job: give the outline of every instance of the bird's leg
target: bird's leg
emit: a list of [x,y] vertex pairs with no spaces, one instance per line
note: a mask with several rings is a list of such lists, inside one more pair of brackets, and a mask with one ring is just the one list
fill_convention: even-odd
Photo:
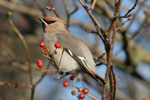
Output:
[[52,77],[54,78],[52,79],[59,80],[63,78],[67,75],[69,74],[66,72],[61,72],[62,76],[60,77],[55,78],[57,77]]

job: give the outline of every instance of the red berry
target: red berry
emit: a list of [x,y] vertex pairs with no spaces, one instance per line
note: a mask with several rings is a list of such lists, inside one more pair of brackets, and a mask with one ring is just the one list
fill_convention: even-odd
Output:
[[145,98],[144,98],[141,100],[149,100]]
[[72,76],[74,77],[78,77],[78,75],[76,74],[74,75]]
[[72,76],[70,76],[70,80],[74,80],[74,77]]
[[74,80],[78,75],[72,75],[70,78],[70,80]]
[[89,93],[89,89],[88,88],[84,88],[83,91],[85,94]]
[[37,64],[43,62],[43,61],[39,59],[38,61],[37,59]]
[[82,92],[82,88],[78,88],[78,91],[81,92]]
[[85,94],[84,93],[80,93],[79,96],[80,99],[84,99],[85,98]]
[[74,89],[71,93],[72,95],[76,95],[76,91]]
[[49,50],[49,48],[44,48],[44,52],[48,52]]
[[44,42],[40,42],[40,47],[44,47],[45,45],[45,43]]
[[69,86],[69,82],[67,81],[66,80],[63,84],[64,87],[68,87]]
[[37,65],[39,68],[43,67],[43,63],[42,60],[37,60]]
[[60,48],[61,46],[61,44],[57,43],[56,42],[54,46],[57,48]]

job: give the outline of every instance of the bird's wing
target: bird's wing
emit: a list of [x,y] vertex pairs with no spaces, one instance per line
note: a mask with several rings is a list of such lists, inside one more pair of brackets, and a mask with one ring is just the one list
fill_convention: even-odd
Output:
[[[75,60],[81,65],[82,69],[92,77],[98,81],[100,80],[103,84],[105,84],[104,80],[97,75],[97,73],[96,73],[91,69],[89,69],[93,67],[90,67],[89,67],[87,63],[85,53],[82,52],[86,52],[81,49],[82,48],[84,48],[81,46],[85,46],[81,41],[69,33],[68,34],[70,35],[64,34],[60,34],[56,35],[58,41],[57,42],[61,44],[64,48],[65,51]],[[92,66],[94,67],[95,65]],[[86,46],[85,48],[87,48]],[[84,45],[81,45],[82,44]]]
[[86,62],[85,58],[83,57],[78,56],[73,53],[72,51],[67,48],[64,48],[64,52],[65,51],[75,60],[82,66],[82,68],[85,72],[86,73],[87,73],[96,80],[101,83],[101,81],[104,85],[105,84],[107,83],[96,73],[90,69]]
[[75,55],[80,56],[85,58],[85,56],[83,52],[84,52],[83,49],[80,49],[84,47],[81,47],[80,43],[81,41],[74,36],[72,34],[68,33],[70,35],[64,34],[58,33],[60,34],[56,34],[57,42],[61,44],[64,48],[69,48],[67,49],[71,50],[71,53],[72,51]]

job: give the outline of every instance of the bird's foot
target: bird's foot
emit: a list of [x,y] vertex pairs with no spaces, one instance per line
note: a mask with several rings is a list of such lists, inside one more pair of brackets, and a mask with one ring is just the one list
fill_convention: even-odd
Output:
[[66,72],[61,72],[59,73],[63,75],[60,77],[53,77],[53,79],[58,80],[62,79],[63,78],[67,75],[69,74]]

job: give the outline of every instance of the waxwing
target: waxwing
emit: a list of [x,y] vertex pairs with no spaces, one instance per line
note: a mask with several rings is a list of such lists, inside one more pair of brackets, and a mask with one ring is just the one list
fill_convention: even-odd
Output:
[[[59,43],[63,46],[64,50],[64,51],[59,68],[60,71],[64,73],[63,74],[61,78],[65,76],[65,75],[72,74],[86,73],[87,74],[96,80],[100,83],[106,84],[105,83],[105,82],[98,74],[96,68],[96,66],[91,53],[87,46],[80,40],[77,38],[67,30],[66,25],[66,23],[62,19],[55,17],[50,17],[46,18],[40,18],[38,19],[42,22],[43,32],[42,37],[42,41],[45,42],[45,43],[49,49],[50,52],[52,52],[56,49],[54,45],[55,43]],[[62,55],[62,48],[58,48],[60,49],[57,49],[56,53],[54,56],[56,63],[59,63],[61,55]]]

